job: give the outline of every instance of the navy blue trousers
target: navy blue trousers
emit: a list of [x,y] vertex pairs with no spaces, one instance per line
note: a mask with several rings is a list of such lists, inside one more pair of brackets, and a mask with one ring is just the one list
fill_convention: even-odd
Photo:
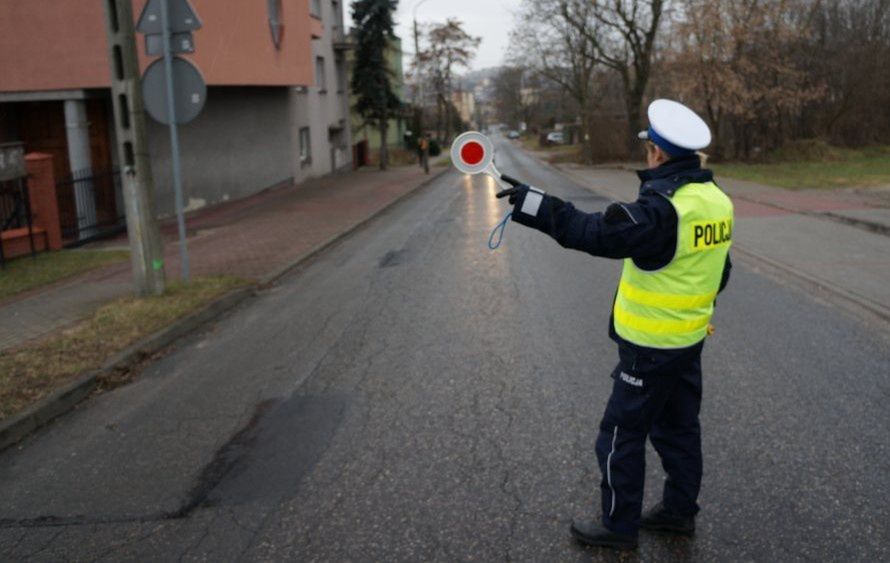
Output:
[[702,460],[699,415],[702,392],[701,348],[666,361],[638,353],[625,346],[619,346],[620,362],[613,372],[613,389],[602,420],[596,444],[596,451],[602,475],[601,483],[603,522],[606,527],[615,532],[635,535],[638,531],[643,499],[645,468],[645,441],[648,436],[659,455],[667,478],[664,485],[663,502],[668,510],[684,515],[695,515],[699,509],[697,502],[702,475]]

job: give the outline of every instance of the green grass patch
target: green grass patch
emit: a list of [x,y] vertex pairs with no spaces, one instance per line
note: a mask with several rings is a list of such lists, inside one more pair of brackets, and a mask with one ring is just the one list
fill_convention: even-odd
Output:
[[195,279],[190,285],[172,283],[164,295],[148,297],[127,297],[114,300],[98,309],[92,317],[47,338],[13,349],[0,352],[0,419],[6,418],[68,383],[80,375],[99,368],[114,355],[139,340],[167,326],[176,320],[193,312],[224,294],[247,283],[242,279],[227,276]]
[[521,136],[518,140],[523,148],[530,151],[539,151],[546,150],[546,147],[542,147],[539,143],[537,136]]
[[890,185],[890,146],[877,146],[858,149],[846,149],[828,146],[823,143],[798,143],[775,152],[764,163],[735,163],[715,164],[711,166],[719,176],[726,176],[791,189],[863,187],[885,186]]
[[561,145],[553,148],[547,158],[548,162],[552,164],[565,163],[577,163],[582,162],[582,145]]
[[78,249],[39,253],[36,257],[24,256],[7,262],[5,267],[0,272],[0,300],[43,285],[50,284],[98,267],[127,260],[130,252],[126,250],[88,250]]
[[581,154],[581,144],[571,145],[561,144],[540,146],[538,136],[524,136],[520,138],[520,143],[524,149],[532,152],[543,153],[541,156],[551,163],[580,162]]

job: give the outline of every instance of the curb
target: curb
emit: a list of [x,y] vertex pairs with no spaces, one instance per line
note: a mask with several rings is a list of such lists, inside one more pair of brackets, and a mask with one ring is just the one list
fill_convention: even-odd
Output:
[[451,167],[444,167],[441,171],[432,172],[428,178],[409,191],[399,196],[382,207],[370,213],[343,231],[331,237],[279,268],[261,278],[257,284],[259,288],[265,288],[271,285],[287,274],[354,233],[391,208],[416,194],[449,171]]
[[124,371],[234,307],[255,294],[258,289],[267,287],[288,273],[352,234],[397,204],[416,194],[449,171],[450,166],[436,172],[415,187],[366,216],[340,233],[321,243],[284,266],[263,277],[259,282],[232,291],[208,304],[203,308],[179,320],[123,350],[111,358],[99,369],[82,376],[40,400],[23,411],[0,423],[0,452],[12,446],[61,415],[68,412],[95,391],[101,379],[110,374]]
[[863,219],[850,217],[830,212],[821,212],[814,215],[829,218],[840,223],[856,227],[866,231],[886,236],[890,236],[890,226]]
[[248,286],[230,292],[199,310],[179,320],[120,352],[111,358],[99,369],[82,376],[10,418],[0,424],[0,451],[18,442],[34,431],[74,408],[78,403],[90,395],[98,386],[100,379],[114,372],[125,371],[143,359],[155,353],[196,328],[217,317],[254,294],[256,289],[252,286]]

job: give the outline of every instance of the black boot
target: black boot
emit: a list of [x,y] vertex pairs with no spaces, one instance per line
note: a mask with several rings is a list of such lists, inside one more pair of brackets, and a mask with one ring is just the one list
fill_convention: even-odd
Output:
[[622,549],[636,549],[638,545],[637,537],[613,532],[602,525],[594,522],[574,520],[571,527],[571,532],[575,539],[582,543],[592,546]]
[[642,516],[640,525],[641,529],[669,532],[684,535],[692,535],[695,530],[695,520],[694,516],[683,516],[669,511],[664,507],[663,503],[659,503]]

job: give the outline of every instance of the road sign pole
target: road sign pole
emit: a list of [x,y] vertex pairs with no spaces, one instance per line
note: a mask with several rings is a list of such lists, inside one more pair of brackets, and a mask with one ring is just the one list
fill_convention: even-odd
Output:
[[122,187],[134,282],[138,295],[159,295],[164,292],[165,284],[163,249],[154,210],[153,181],[146,137],[145,117],[134,31],[131,0],[104,0],[111,72],[112,101],[122,180]]
[[171,52],[171,38],[168,0],[161,0],[161,22],[163,33],[163,53],[166,78],[167,104],[171,149],[172,171],[175,196],[175,203],[180,243],[182,278],[187,284],[190,280],[190,271],[186,235],[184,212],[179,141],[174,92],[173,73],[173,56]]

